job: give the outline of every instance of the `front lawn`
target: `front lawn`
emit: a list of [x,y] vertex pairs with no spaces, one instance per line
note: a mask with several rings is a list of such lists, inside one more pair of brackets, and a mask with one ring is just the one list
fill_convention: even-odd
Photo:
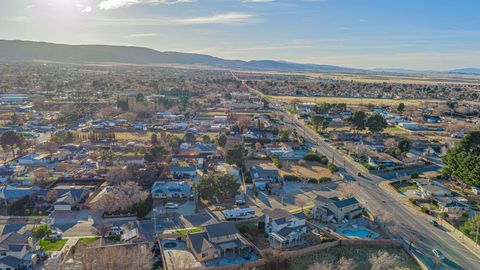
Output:
[[40,249],[43,251],[60,251],[63,247],[67,241],[66,239],[62,239],[54,242],[53,242],[50,240],[41,240],[39,241]]
[[77,243],[79,245],[88,245],[86,246],[90,245],[99,239],[99,237],[87,237],[85,238],[80,238]]
[[194,227],[196,228],[182,229],[178,229],[171,232],[173,234],[177,234],[181,236],[185,236],[190,233],[198,233],[203,231],[203,229],[199,227]]

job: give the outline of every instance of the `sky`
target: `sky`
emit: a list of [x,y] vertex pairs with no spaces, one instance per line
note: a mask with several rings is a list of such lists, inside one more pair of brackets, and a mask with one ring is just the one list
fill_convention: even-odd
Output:
[[94,44],[127,45],[147,47],[162,51],[174,51],[207,54],[228,59],[255,60],[271,59],[304,63],[325,64],[361,68],[401,68],[431,70],[442,70],[480,66],[480,1],[476,0],[0,0],[0,39],[13,39],[41,41],[69,44]]

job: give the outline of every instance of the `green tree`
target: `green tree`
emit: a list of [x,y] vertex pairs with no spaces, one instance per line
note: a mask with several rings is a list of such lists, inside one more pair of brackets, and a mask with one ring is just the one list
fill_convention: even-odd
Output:
[[243,167],[244,155],[244,150],[242,145],[241,144],[237,144],[232,146],[226,150],[225,159],[228,164],[236,164],[239,168]]
[[226,134],[222,133],[218,138],[217,142],[218,146],[223,147],[221,148],[225,147],[225,146],[227,142],[227,138]]
[[319,129],[322,125],[322,124],[325,120],[323,116],[320,115],[316,115],[312,117],[311,121],[313,126],[318,133]]
[[219,174],[209,173],[201,177],[199,182],[197,186],[198,193],[200,197],[205,200],[211,201],[217,199],[224,200],[230,198],[234,198],[240,187],[240,185],[235,179],[232,175],[226,174]]
[[366,125],[366,121],[367,117],[366,113],[362,111],[357,111],[353,113],[353,114],[348,120],[353,130],[357,132],[365,129]]
[[338,170],[337,166],[332,163],[329,163],[328,166],[328,168],[333,175],[335,173],[338,172]]
[[203,135],[202,137],[202,141],[207,144],[209,144],[211,141],[210,136],[206,135]]
[[474,131],[469,133],[459,142],[453,147],[447,151],[447,155],[442,158],[443,164],[444,164],[443,173],[451,176],[455,180],[462,182],[468,185],[476,186],[480,186],[480,131]]
[[405,108],[405,104],[403,103],[399,103],[397,107],[397,112],[402,113],[404,112]]
[[369,117],[366,123],[366,125],[368,129],[371,133],[378,133],[383,131],[388,125],[387,121],[385,119],[382,115],[378,114],[374,114],[373,116]]
[[270,155],[270,158],[275,166],[280,169],[282,168],[282,163],[278,156],[276,155]]
[[145,103],[146,100],[144,95],[142,94],[144,93],[138,93],[136,96],[136,102],[139,103]]
[[8,131],[4,133],[3,133],[1,137],[0,138],[0,144],[3,150],[6,151],[10,150],[12,153],[12,157],[15,157],[15,149],[20,147],[21,143],[22,143],[22,139],[20,135],[14,131]]
[[401,140],[398,144],[398,149],[400,149],[402,153],[407,153],[409,151],[411,146],[410,147],[410,142],[407,140]]
[[185,133],[185,134],[183,138],[184,141],[190,143],[194,143],[196,141],[195,134],[192,133],[192,132],[189,132]]
[[48,225],[44,224],[42,224],[33,228],[32,229],[32,234],[35,238],[40,239],[44,238],[44,237],[49,235],[52,232]]
[[480,215],[476,215],[474,216],[469,218],[465,223],[460,226],[460,230],[466,235],[478,243],[480,243],[480,234],[479,236],[480,228]]

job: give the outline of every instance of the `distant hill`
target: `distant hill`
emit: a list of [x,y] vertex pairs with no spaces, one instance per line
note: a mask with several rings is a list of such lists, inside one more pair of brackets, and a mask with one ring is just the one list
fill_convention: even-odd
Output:
[[480,68],[464,68],[462,69],[457,69],[449,71],[451,73],[468,74],[480,74]]
[[326,65],[302,64],[269,60],[255,61],[227,60],[220,58],[207,55],[175,52],[161,52],[151,49],[142,47],[97,45],[72,45],[58,44],[43,42],[22,41],[16,40],[0,40],[0,62],[30,62],[34,61],[45,62],[74,63],[84,64],[91,63],[113,63],[145,65],[164,64],[195,65],[204,65],[214,67],[256,70],[297,71],[343,72],[356,73],[361,73],[370,72],[365,70],[348,68]]

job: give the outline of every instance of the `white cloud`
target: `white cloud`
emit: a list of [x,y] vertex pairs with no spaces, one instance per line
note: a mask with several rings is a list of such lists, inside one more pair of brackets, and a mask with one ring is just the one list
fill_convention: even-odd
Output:
[[95,20],[103,25],[107,24],[122,25],[148,26],[169,25],[190,25],[213,24],[222,24],[245,23],[256,23],[260,21],[255,15],[246,13],[229,12],[227,13],[220,13],[209,16],[192,17],[182,18],[175,17],[153,18],[126,18],[122,19],[104,18],[99,18]]
[[92,11],[92,7],[91,6],[87,6],[80,11],[83,13],[88,13]]
[[161,35],[157,33],[140,33],[138,34],[132,34],[125,37],[130,38],[139,38],[152,37],[156,37]]
[[217,14],[210,16],[194,17],[190,18],[178,19],[174,20],[174,23],[181,24],[220,24],[237,23],[241,23],[250,22],[255,16],[251,14],[232,12],[226,13]]
[[197,1],[195,0],[105,0],[101,2],[98,5],[100,9],[107,10],[111,10],[120,8],[124,8],[139,4],[163,4],[168,5],[180,3],[189,3]]
[[241,0],[242,3],[264,3],[269,2],[273,2],[276,0]]

